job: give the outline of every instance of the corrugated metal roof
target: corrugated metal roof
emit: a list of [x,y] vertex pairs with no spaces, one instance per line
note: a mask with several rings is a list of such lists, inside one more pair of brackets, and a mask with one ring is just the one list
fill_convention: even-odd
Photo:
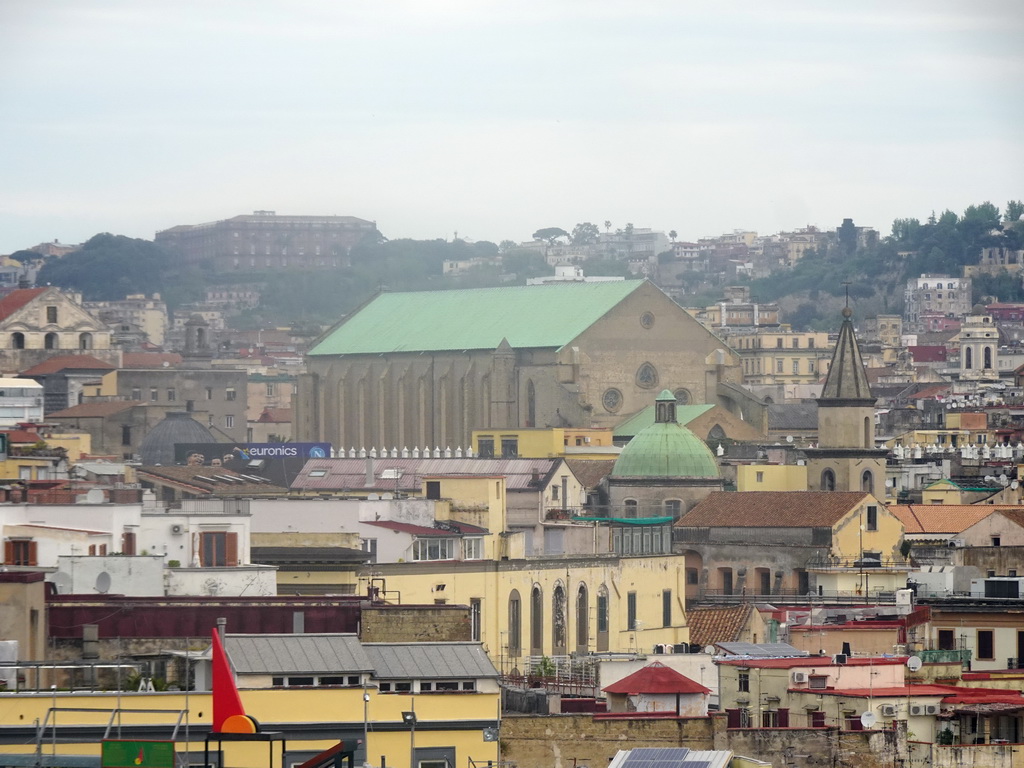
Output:
[[331,332],[309,352],[310,356],[453,350],[494,350],[505,340],[514,348],[559,347],[569,343],[644,283],[635,281],[576,283],[381,294]]
[[261,635],[226,635],[225,648],[235,670],[239,674],[347,673],[372,672],[374,667],[356,635],[340,634],[318,634],[284,635],[265,634]]
[[366,643],[363,648],[376,670],[376,677],[380,679],[440,679],[497,678],[498,673],[480,643],[464,642],[444,643]]
[[[374,490],[382,492],[396,491],[396,479],[380,477],[387,469],[398,469],[401,474],[397,481],[397,489],[404,492],[419,491],[424,477],[465,476],[505,477],[507,491],[512,492],[540,489],[533,481],[535,473],[545,484],[551,474],[563,464],[561,459],[537,459],[423,458],[417,459],[387,458],[371,459],[374,484],[367,486],[367,459],[363,458],[310,459],[292,483],[291,488],[301,490]],[[572,472],[565,466],[566,473]]]

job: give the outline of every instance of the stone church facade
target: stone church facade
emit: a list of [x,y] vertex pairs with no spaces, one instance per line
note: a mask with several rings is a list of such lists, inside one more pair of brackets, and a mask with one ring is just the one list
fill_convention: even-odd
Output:
[[307,373],[300,378],[295,403],[296,440],[332,442],[336,449],[469,446],[471,430],[553,426],[610,427],[649,404],[659,390],[667,388],[682,402],[717,403],[753,419],[763,418],[762,407],[739,386],[742,376],[738,356],[648,280],[392,294],[380,294],[324,336],[307,356]]

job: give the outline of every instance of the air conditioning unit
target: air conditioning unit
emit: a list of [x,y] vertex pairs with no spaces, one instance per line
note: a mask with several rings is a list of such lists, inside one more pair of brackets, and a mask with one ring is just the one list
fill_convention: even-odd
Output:
[[897,707],[894,705],[883,705],[881,708],[881,712],[882,716],[888,718],[892,718],[896,717],[897,713]]
[[948,546],[952,548],[961,548],[965,546],[965,542],[964,539],[949,539]]
[[806,683],[808,679],[808,675],[807,672],[801,671],[795,671],[792,676],[793,683]]
[[181,535],[184,529],[182,524],[178,524],[172,525],[170,530],[172,535]]
[[843,665],[847,664],[848,660],[847,654],[836,654],[833,658],[834,664],[839,665]]
[[940,707],[936,703],[931,705],[926,705],[924,708],[926,715],[938,715],[940,711]]
[[911,716],[923,716],[925,713],[925,707],[921,705],[911,705],[909,710]]

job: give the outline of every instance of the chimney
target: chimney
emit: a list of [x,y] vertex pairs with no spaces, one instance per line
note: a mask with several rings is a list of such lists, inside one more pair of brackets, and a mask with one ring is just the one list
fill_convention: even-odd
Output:
[[220,637],[223,640],[226,634],[226,630],[227,618],[221,617],[216,619],[217,630]]
[[373,488],[375,485],[375,480],[373,458],[368,454],[366,455],[365,484],[367,488]]

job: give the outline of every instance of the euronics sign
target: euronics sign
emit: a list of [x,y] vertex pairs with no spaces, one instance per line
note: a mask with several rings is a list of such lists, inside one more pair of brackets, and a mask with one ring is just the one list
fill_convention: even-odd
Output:
[[311,443],[289,442],[287,443],[225,443],[203,444],[175,444],[175,462],[179,464],[226,466],[236,467],[252,460],[284,458],[331,458],[331,443]]

